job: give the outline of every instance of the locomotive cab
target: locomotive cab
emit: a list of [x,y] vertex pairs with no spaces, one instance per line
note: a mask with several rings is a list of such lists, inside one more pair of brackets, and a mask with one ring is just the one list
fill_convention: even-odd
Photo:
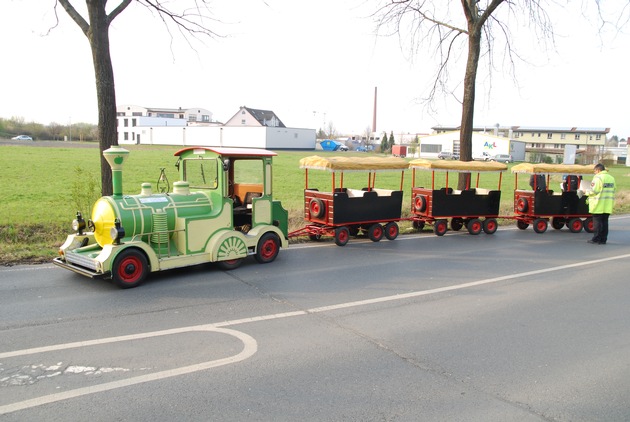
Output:
[[277,155],[270,151],[259,149],[194,147],[182,149],[174,154],[179,157],[178,165],[181,179],[189,183],[191,189],[199,189],[207,192],[214,207],[231,207],[233,229],[246,233],[261,225],[275,225],[280,228],[286,239],[288,232],[288,218],[279,201],[273,201],[272,180],[272,157]]

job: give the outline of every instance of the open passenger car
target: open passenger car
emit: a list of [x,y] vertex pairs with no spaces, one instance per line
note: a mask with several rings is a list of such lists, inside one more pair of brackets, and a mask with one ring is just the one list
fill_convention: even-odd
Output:
[[[543,233],[547,230],[550,219],[553,228],[559,230],[566,225],[572,233],[579,233],[583,228],[588,232],[593,232],[593,221],[589,211],[585,196],[578,195],[578,189],[572,188],[570,182],[565,190],[553,191],[550,187],[550,175],[554,174],[579,176],[585,174],[593,174],[593,167],[586,165],[546,164],[521,163],[512,167],[511,171],[515,174],[514,205],[514,213],[519,229],[524,230],[531,224],[536,233]],[[536,185],[531,189],[519,189],[519,178],[520,174],[531,175],[544,175],[546,181],[544,189],[538,189]]]
[[[439,236],[444,235],[448,228],[448,219],[450,218],[451,230],[458,231],[465,225],[470,234],[476,235],[483,231],[488,234],[493,234],[498,228],[497,219],[500,205],[502,172],[508,169],[506,164],[492,161],[483,162],[475,161],[466,162],[458,161],[433,161],[422,159],[415,159],[408,164],[413,171],[412,176],[412,212],[414,219],[413,226],[418,229],[422,229],[426,223],[433,225],[434,233]],[[492,172],[499,173],[498,186],[495,190],[480,188],[480,174]],[[466,189],[462,190],[456,190],[449,186],[449,173],[467,173]],[[431,178],[430,187],[418,186],[417,171],[424,171],[431,172]],[[444,173],[443,186],[436,179],[436,173]],[[474,185],[472,179],[472,174],[476,175]],[[453,183],[457,185],[457,178]]]
[[[308,235],[313,241],[325,236],[333,236],[337,245],[345,246],[351,237],[365,232],[372,241],[379,241],[384,236],[392,241],[398,236],[399,230],[397,222],[401,219],[404,172],[408,167],[407,161],[401,158],[391,157],[329,157],[311,156],[300,159],[300,168],[305,169],[304,212],[304,218],[308,223],[304,228],[292,233],[293,236]],[[378,172],[395,171],[401,173],[399,190],[376,188],[376,176]],[[332,179],[330,190],[322,190],[309,185],[309,173],[312,169],[330,172]],[[344,174],[348,172],[361,172],[367,174],[367,186],[360,188],[351,188],[344,185]]]

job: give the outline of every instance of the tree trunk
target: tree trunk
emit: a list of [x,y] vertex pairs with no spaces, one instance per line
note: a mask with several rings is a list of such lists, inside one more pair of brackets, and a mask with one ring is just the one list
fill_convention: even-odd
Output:
[[108,31],[109,19],[105,10],[105,2],[98,0],[87,0],[90,25],[87,36],[91,47],[94,68],[98,107],[98,124],[99,144],[100,148],[102,195],[109,195],[113,194],[112,181],[112,174],[109,165],[101,153],[113,145],[118,145],[117,138],[116,105],[114,75],[110,52]]
[[[480,55],[481,41],[481,30],[474,30],[474,25],[469,25],[468,52],[467,62],[464,83],[464,92],[462,106],[462,118],[460,128],[460,161],[472,161],[472,140],[474,116],[476,78]],[[458,182],[458,189],[465,189],[467,174],[461,173]]]

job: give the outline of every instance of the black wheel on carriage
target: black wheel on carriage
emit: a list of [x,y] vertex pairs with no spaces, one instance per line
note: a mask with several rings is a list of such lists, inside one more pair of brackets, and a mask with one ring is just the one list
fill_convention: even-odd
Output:
[[588,233],[593,233],[594,231],[594,227],[593,218],[591,217],[587,217],[583,222],[584,230]]
[[115,258],[112,269],[112,279],[116,285],[124,289],[136,287],[144,281],[149,271],[149,267],[147,259],[143,252],[135,248],[129,248],[124,250]]
[[498,227],[498,223],[496,219],[494,218],[486,218],[483,222],[483,231],[487,234],[493,234],[497,231]]
[[381,224],[376,223],[376,224],[371,225],[369,229],[368,230],[368,238],[374,242],[377,242],[381,240],[384,234],[384,230]]
[[551,225],[554,229],[559,230],[563,228],[565,223],[565,219],[562,217],[553,217],[551,221]]
[[388,240],[392,240],[396,239],[399,233],[399,227],[397,223],[395,222],[390,222],[385,225],[385,231],[384,235]]
[[350,233],[349,229],[347,227],[343,226],[344,227],[339,227],[335,229],[335,241],[336,245],[340,246],[344,246],[348,243],[349,239]]
[[439,236],[443,236],[447,231],[447,220],[443,219],[439,219],[434,222],[434,226],[433,228],[435,235]]
[[540,234],[545,232],[546,231],[548,227],[548,223],[546,219],[542,218],[535,218],[533,222],[533,228],[535,232]]
[[276,234],[272,232],[268,232],[261,236],[256,249],[255,258],[259,263],[267,263],[271,262],[275,260],[279,252],[280,248],[280,240]]
[[572,233],[578,233],[582,231],[583,225],[582,220],[578,218],[572,218],[568,221],[567,225],[569,229]]
[[321,240],[322,235],[319,233],[315,234],[309,234],[309,239],[312,241],[317,241]]
[[529,225],[526,221],[522,220],[517,220],[517,226],[520,230],[524,230],[528,228],[529,226]]
[[464,224],[464,220],[461,218],[452,218],[450,223],[452,231],[458,231],[462,228]]
[[419,231],[423,230],[423,229],[425,225],[425,221],[421,220],[414,220],[412,224],[413,228]]
[[467,226],[468,232],[472,235],[477,235],[482,231],[483,227],[481,220],[477,218],[473,218],[468,221]]
[[527,211],[529,207],[528,206],[528,202],[527,198],[520,197],[517,201],[516,207],[519,212],[523,213]]
[[312,218],[320,218],[324,216],[325,214],[325,203],[319,198],[312,198],[309,203],[309,207],[310,213]]

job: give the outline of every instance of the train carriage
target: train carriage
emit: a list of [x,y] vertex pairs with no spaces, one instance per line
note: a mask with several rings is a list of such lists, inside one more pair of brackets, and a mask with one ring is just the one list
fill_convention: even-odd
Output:
[[[401,158],[391,157],[328,157],[312,156],[300,159],[300,167],[305,169],[304,218],[309,224],[291,234],[293,236],[308,235],[313,241],[327,235],[334,237],[336,245],[345,246],[351,237],[365,232],[372,241],[379,241],[384,236],[392,241],[398,236],[399,230],[397,221],[401,220],[404,172],[408,167],[407,161]],[[309,170],[323,170],[331,173],[332,181],[331,190],[321,190],[309,185]],[[380,172],[400,172],[400,190],[376,188],[376,175]],[[344,186],[344,173],[361,172],[367,174],[367,186],[359,189]]]
[[288,246],[288,213],[272,195],[272,158],[275,152],[259,149],[189,147],[176,152],[180,181],[173,183],[173,192],[152,192],[151,183],[143,183],[140,195],[122,195],[122,171],[129,152],[121,147],[115,146],[103,152],[112,169],[113,181],[113,195],[99,198],[93,208],[91,217],[87,223],[78,212],[73,224],[74,234],[68,236],[53,262],[59,266],[89,277],[111,279],[122,288],[136,287],[151,272],[183,267],[216,261],[224,269],[235,269],[246,256],[253,255],[259,263],[268,263],[275,259],[280,249]]
[[[588,232],[593,232],[593,221],[590,215],[586,196],[582,196],[577,184],[563,183],[558,190],[550,189],[551,175],[563,175],[569,178],[581,178],[581,175],[593,173],[593,167],[582,165],[521,163],[512,167],[511,171],[515,174],[514,205],[514,215],[519,229],[524,230],[531,225],[536,233],[544,233],[547,229],[550,221],[553,228],[559,230],[566,225],[571,232],[578,233],[583,229]],[[531,189],[519,189],[519,175],[526,175],[531,182]],[[541,179],[534,176],[541,176]]]
[[[410,162],[409,166],[412,170],[412,206],[413,224],[415,228],[421,229],[427,224],[432,224],[434,233],[439,236],[444,235],[448,228],[448,218],[452,230],[457,231],[465,226],[470,234],[476,235],[483,231],[488,234],[493,234],[498,228],[497,218],[499,214],[501,191],[502,174],[507,168],[507,164],[491,161],[485,162],[473,161],[469,162],[455,161],[433,161],[422,159],[417,159]],[[449,173],[467,173],[466,189],[462,190],[456,190],[449,186]],[[499,177],[497,189],[480,188],[481,173],[498,173]],[[431,172],[431,187],[418,186],[416,178],[418,171]],[[444,186],[440,186],[436,180],[436,173],[444,173]],[[474,187],[472,183],[472,174],[476,175]]]

